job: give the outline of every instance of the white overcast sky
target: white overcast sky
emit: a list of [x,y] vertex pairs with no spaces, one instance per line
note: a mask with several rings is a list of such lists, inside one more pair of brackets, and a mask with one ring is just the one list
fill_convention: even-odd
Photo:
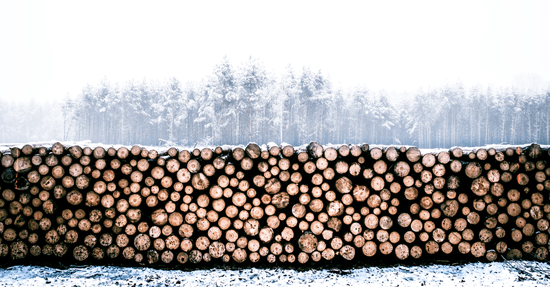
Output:
[[530,79],[547,84],[550,76],[550,4],[546,1],[271,1],[28,1],[0,1],[0,97],[18,99],[60,99],[69,94],[75,96],[86,83],[96,84],[103,76],[116,83],[132,79],[163,79],[174,76],[185,82],[199,80],[211,73],[214,65],[226,54],[234,65],[242,64],[249,56],[259,58],[269,70],[279,73],[290,63],[297,71],[305,65],[330,75],[335,86],[346,88],[361,84],[373,89],[399,93],[414,91],[422,87],[436,86],[460,80],[467,85],[514,85]]

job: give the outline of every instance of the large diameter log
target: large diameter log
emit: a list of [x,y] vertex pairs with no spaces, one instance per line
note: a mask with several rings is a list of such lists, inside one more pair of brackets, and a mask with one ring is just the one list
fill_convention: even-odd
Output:
[[33,167],[33,165],[30,158],[26,157],[19,157],[17,158],[16,158],[13,164],[13,169],[18,173],[26,173],[30,171]]
[[531,144],[527,149],[527,155],[532,159],[538,159],[542,154],[542,150],[539,144]]
[[[15,181],[17,177],[17,173],[13,167],[8,167],[2,171],[1,178],[3,182],[9,184],[9,183],[13,183]],[[38,179],[39,179],[39,175],[36,175],[34,174],[32,175]],[[29,177],[29,180],[31,180],[31,179]],[[36,180],[32,180],[34,181]]]
[[29,249],[27,245],[23,242],[21,241],[17,241],[12,243],[11,243],[9,247],[10,251],[10,255],[12,259],[16,260],[25,258],[27,256]]
[[1,164],[4,168],[7,168],[12,167],[15,160],[10,154],[3,154],[0,160]]
[[487,194],[489,192],[490,188],[490,182],[483,176],[477,178],[472,182],[471,189],[474,194],[478,196],[483,196]]
[[268,180],[264,187],[265,191],[270,194],[275,194],[279,192],[281,188],[281,182],[276,178],[272,178]]
[[436,159],[435,155],[431,154],[425,154],[422,158],[422,165],[423,165],[428,168],[429,168],[433,167],[436,163]]
[[134,245],[136,249],[140,251],[144,251],[148,250],[151,245],[151,241],[149,236],[145,234],[140,234],[136,236],[134,240]]
[[62,155],[64,153],[65,149],[65,148],[61,143],[57,142],[53,144],[51,150],[54,155]]
[[403,161],[402,161],[395,163],[394,171],[397,176],[401,177],[405,177],[409,174],[410,170],[410,168],[409,164]]
[[289,205],[290,201],[290,197],[288,193],[286,192],[282,192],[275,194],[272,198],[271,203],[276,207],[280,209],[284,209],[285,208]]
[[208,178],[202,173],[196,173],[198,174],[194,174],[191,180],[192,185],[195,189],[200,190],[204,190],[208,188],[210,184]]
[[459,208],[459,204],[457,200],[447,200],[441,204],[440,208],[443,213],[446,217],[454,217],[458,212]]
[[385,151],[386,159],[391,162],[396,162],[399,157],[399,151],[394,147],[388,147]]
[[418,148],[414,147],[411,147],[407,149],[406,154],[407,159],[411,162],[414,163],[420,160],[422,156],[420,151]]
[[168,215],[164,209],[158,209],[151,214],[151,219],[153,224],[158,226],[162,226],[166,224],[168,221]]
[[324,152],[323,148],[320,144],[315,142],[311,142],[307,147],[307,150],[309,154],[313,159],[317,159],[323,156],[323,152]]
[[352,190],[353,186],[353,182],[348,178],[344,176],[345,177],[341,177],[337,180],[335,184],[336,188],[340,193],[345,194],[350,193]]
[[481,177],[482,169],[481,165],[478,162],[472,161],[467,165],[465,169],[465,173],[469,178],[474,179],[479,177],[480,175]]
[[398,259],[403,260],[407,259],[409,257],[410,253],[409,248],[407,245],[403,244],[399,244],[399,245],[395,247],[395,254]]
[[344,259],[349,261],[354,259],[355,255],[355,248],[350,245],[346,245],[341,248],[340,248],[339,252],[340,254]]
[[307,233],[302,234],[298,240],[298,245],[300,249],[304,252],[309,253],[313,252],[317,247],[318,241],[315,235],[311,233]]

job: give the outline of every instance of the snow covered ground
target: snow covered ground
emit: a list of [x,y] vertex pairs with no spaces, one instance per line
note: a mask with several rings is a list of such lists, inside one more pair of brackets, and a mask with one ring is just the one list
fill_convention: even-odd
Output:
[[550,264],[528,261],[506,261],[508,262],[472,263],[452,266],[448,265],[373,267],[346,269],[316,269],[304,271],[277,268],[261,269],[252,268],[236,270],[217,269],[188,271],[176,270],[160,270],[148,268],[139,268],[96,266],[74,267],[63,269],[32,266],[16,266],[0,269],[0,286],[316,286],[391,286],[467,286],[471,287],[490,286],[550,286]]

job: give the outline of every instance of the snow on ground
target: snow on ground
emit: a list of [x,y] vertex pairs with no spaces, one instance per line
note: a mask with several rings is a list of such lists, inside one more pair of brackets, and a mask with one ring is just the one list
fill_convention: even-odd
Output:
[[206,270],[185,271],[179,270],[160,270],[148,268],[137,268],[100,266],[72,267],[64,269],[33,266],[16,266],[0,269],[0,286],[305,286],[378,286],[462,286],[475,287],[488,286],[492,287],[505,286],[550,286],[550,264],[528,261],[506,261],[508,262],[472,263],[452,266],[448,265],[369,267],[346,269],[316,269],[301,271],[284,268],[225,270],[217,268]]

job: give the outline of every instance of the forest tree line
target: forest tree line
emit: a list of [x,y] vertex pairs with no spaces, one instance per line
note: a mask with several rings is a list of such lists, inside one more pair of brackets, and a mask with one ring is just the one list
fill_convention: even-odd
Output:
[[259,60],[251,58],[240,66],[235,67],[225,57],[203,81],[182,83],[175,77],[163,81],[133,80],[122,83],[111,83],[107,78],[94,85],[86,85],[79,94],[60,101],[23,103],[0,98],[0,143],[54,140],[88,140],[99,143],[133,145],[209,145],[283,142],[298,145],[315,141],[322,143],[357,143],[413,145],[423,148],[446,148],[454,146],[474,146],[505,143],[511,144],[530,143],[550,144],[550,90],[542,92],[505,87],[496,89],[472,87],[468,89],[459,83],[419,91],[411,98],[392,101],[384,92],[373,91],[361,86],[347,89],[335,88],[325,74],[305,67],[298,72],[289,67],[279,76],[269,72]]

